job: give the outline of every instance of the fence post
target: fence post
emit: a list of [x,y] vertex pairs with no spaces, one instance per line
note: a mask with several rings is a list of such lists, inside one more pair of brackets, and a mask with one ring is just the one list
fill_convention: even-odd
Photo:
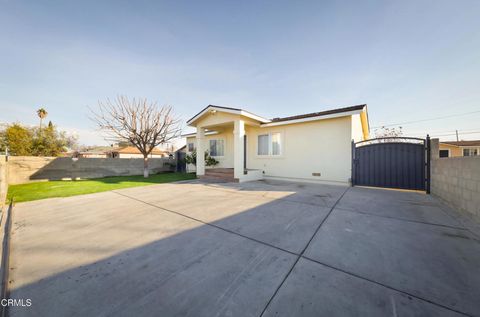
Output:
[[429,194],[430,194],[431,174],[431,142],[430,137],[427,133],[426,142],[426,157],[427,155],[426,162],[426,193]]

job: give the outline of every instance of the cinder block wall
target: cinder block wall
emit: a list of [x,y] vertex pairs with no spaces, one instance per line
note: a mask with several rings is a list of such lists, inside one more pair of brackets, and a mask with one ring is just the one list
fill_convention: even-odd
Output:
[[6,156],[4,155],[0,155],[0,210],[4,210],[4,205],[8,189],[8,184],[7,180],[8,176],[7,171],[8,171],[7,166]]
[[[17,184],[43,180],[79,179],[96,178],[110,176],[143,175],[143,159],[139,158],[126,159],[112,158],[79,158],[77,161],[67,157],[42,157],[10,156],[8,163],[8,184]],[[173,171],[176,163],[176,159],[166,158],[149,158],[149,170],[152,175],[160,172]]]
[[438,158],[438,139],[432,139],[431,181],[431,193],[445,201],[454,208],[467,212],[480,219],[480,156],[472,157],[460,157]]

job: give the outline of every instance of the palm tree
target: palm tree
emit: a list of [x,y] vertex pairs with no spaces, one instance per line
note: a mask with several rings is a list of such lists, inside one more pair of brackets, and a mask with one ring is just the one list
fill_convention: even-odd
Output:
[[42,127],[42,121],[48,114],[48,112],[43,108],[41,108],[37,110],[37,114],[40,119],[40,131]]

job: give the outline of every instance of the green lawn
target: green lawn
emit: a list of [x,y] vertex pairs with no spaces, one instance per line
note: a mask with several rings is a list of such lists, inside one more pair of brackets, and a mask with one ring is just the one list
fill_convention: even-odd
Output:
[[164,173],[162,174],[151,175],[148,179],[141,176],[128,176],[110,177],[87,180],[67,181],[56,181],[38,182],[23,184],[9,186],[8,190],[7,201],[13,198],[14,202],[22,202],[42,199],[56,197],[65,197],[100,192],[130,187],[134,187],[192,179],[196,177],[193,173],[186,174],[182,173]]

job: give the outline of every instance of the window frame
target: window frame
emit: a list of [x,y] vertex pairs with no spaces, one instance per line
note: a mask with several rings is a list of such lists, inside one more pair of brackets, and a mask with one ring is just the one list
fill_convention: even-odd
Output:
[[[470,157],[479,156],[480,154],[480,149],[478,148],[472,147],[462,148],[462,156],[465,157]],[[465,155],[465,151],[468,151],[468,155]],[[476,150],[476,154],[474,156],[473,154]]]
[[[439,149],[439,158],[447,158],[451,157],[450,149]],[[440,156],[440,152],[442,151],[447,151],[447,153],[448,153],[446,157],[444,157]]]
[[[195,142],[188,142],[187,145],[187,150],[188,152],[192,152],[195,151],[196,147],[195,146]],[[192,149],[190,151],[190,145],[192,145]]]
[[[211,157],[216,158],[223,158],[225,157],[226,147],[226,142],[225,138],[212,138],[208,140],[208,152]],[[223,143],[223,155],[212,155],[211,152],[211,147],[210,142],[212,141],[222,141]]]
[[[285,142],[284,133],[280,131],[272,131],[270,132],[258,133],[256,136],[256,149],[255,154],[257,158],[282,158],[284,155]],[[266,136],[264,135],[268,135],[268,154],[259,154],[259,144],[260,146],[259,137],[262,136]],[[278,154],[273,154],[273,144],[272,137],[274,134],[278,134],[280,138],[279,147],[280,153]]]

